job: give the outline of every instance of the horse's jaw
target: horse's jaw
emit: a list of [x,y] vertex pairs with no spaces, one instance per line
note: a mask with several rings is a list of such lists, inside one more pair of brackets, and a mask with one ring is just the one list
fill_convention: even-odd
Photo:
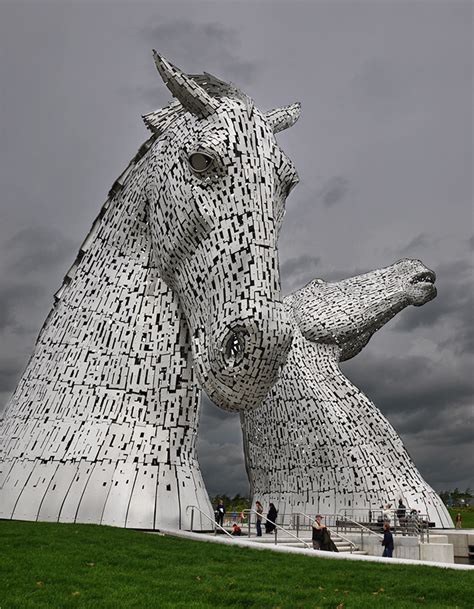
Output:
[[260,301],[247,301],[245,311],[232,310],[224,305],[204,320],[204,324],[191,328],[192,339],[193,365],[200,386],[214,403],[225,410],[238,411],[256,408],[261,405],[266,396],[278,379],[281,368],[285,362],[291,346],[293,329],[281,302]]

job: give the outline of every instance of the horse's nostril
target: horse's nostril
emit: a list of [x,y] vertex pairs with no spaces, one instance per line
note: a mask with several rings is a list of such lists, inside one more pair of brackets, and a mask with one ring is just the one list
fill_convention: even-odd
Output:
[[246,333],[244,330],[238,329],[232,329],[224,342],[224,357],[227,365],[232,366],[236,366],[241,363],[245,353]]

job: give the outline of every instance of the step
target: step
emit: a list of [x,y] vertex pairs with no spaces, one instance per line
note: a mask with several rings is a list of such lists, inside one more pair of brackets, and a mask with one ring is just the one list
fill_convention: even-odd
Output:
[[[307,537],[300,537],[301,542],[295,539],[295,538],[287,536],[277,536],[277,545],[284,545],[285,547],[306,548],[312,548],[312,539]],[[351,545],[339,538],[333,536],[333,540],[337,548],[339,553],[350,553],[360,555],[368,555],[368,552],[360,550],[356,547],[351,550]],[[274,535],[269,535],[258,537],[253,533],[250,537],[244,534],[236,539],[244,539],[257,544],[275,544],[275,540]],[[213,533],[203,533],[203,535],[213,535]]]

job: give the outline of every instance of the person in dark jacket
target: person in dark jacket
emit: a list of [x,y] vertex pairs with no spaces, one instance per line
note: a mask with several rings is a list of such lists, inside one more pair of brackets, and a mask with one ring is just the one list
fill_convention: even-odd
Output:
[[382,556],[385,557],[392,557],[394,548],[394,543],[393,536],[390,530],[390,526],[387,522],[384,525],[384,536],[382,542],[382,546],[384,546],[384,550]]
[[259,537],[263,536],[262,535],[262,531],[261,526],[263,510],[263,506],[260,501],[256,500],[256,510],[257,514],[256,519],[256,527],[257,533],[255,534]]
[[321,521],[322,520],[322,516],[318,514],[316,517],[314,522],[312,526],[312,535],[313,549],[320,550],[323,539],[323,533],[326,527]]
[[217,506],[215,511],[216,515],[216,523],[221,526],[223,526],[225,511],[225,506],[222,500],[220,500]]
[[398,504],[397,513],[397,517],[401,525],[404,521],[406,516],[406,508],[404,504],[403,503],[402,499],[400,499]]
[[[269,503],[269,510],[267,514],[267,519],[268,519],[265,523],[265,532],[268,534],[274,531],[276,527],[273,523],[276,521],[277,515],[278,513],[273,503]],[[268,522],[268,520],[270,521],[272,522]]]
[[337,547],[331,538],[330,533],[330,532],[326,527],[323,532],[321,544],[321,550],[325,551],[338,552],[338,548]]

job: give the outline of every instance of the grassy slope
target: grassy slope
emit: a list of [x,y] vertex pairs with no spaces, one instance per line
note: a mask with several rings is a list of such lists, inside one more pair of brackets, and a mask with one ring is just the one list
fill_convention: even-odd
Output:
[[435,569],[431,567],[356,563],[282,554],[144,534],[140,532],[89,525],[66,525],[0,521],[0,609],[153,609],[180,608],[193,609],[214,608],[304,609],[329,608],[350,609],[435,607],[440,609],[473,607],[472,592],[474,578],[473,573]]
[[462,528],[474,528],[474,507],[470,507],[466,508],[447,508],[454,522],[456,516],[459,511],[462,517]]

